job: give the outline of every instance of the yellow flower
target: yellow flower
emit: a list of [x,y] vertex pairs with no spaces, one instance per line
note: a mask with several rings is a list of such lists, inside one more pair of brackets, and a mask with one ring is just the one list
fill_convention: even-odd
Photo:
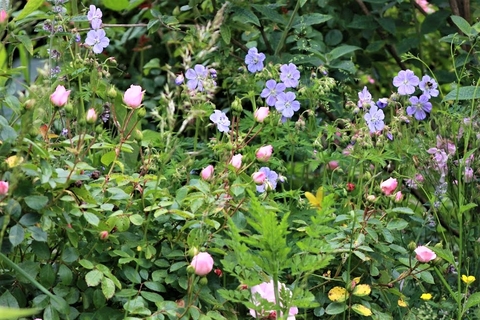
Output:
[[423,293],[420,298],[426,301],[431,300],[432,298],[432,294],[428,293]]
[[461,278],[464,283],[468,285],[469,285],[475,281],[477,279],[473,276],[462,275]]
[[322,208],[323,197],[324,197],[323,187],[319,187],[315,195],[309,192],[305,192],[305,195],[309,202],[311,206],[320,209]]
[[398,306],[403,307],[407,307],[407,304],[401,297],[398,301]]

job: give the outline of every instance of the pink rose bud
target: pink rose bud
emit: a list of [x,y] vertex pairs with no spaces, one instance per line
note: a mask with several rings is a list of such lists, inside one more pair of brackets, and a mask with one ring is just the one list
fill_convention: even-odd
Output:
[[233,156],[230,162],[231,165],[237,169],[241,169],[240,168],[242,164],[242,157],[244,157],[240,154],[238,154]]
[[262,185],[264,182],[266,178],[266,174],[263,172],[256,172],[252,174],[252,179],[254,182],[254,183],[258,185]]
[[209,165],[203,169],[202,170],[200,174],[201,178],[206,181],[208,181],[212,179],[213,177],[214,169],[213,165]]
[[8,19],[8,15],[6,11],[5,10],[1,10],[0,13],[0,24],[1,24],[5,23]]
[[194,268],[195,274],[199,275],[200,276],[204,276],[211,272],[213,268],[214,261],[210,254],[206,252],[201,252],[195,256],[194,257],[190,265]]
[[339,167],[338,161],[330,161],[327,165],[327,167],[328,169],[333,171],[334,170]]
[[398,184],[397,179],[393,178],[389,178],[381,183],[380,185],[382,192],[386,195],[391,195],[394,191],[396,188]]
[[71,90],[66,90],[64,86],[60,85],[59,84],[56,88],[55,92],[50,95],[50,99],[52,103],[53,104],[58,107],[63,107],[66,103],[70,94]]
[[267,162],[271,156],[273,151],[273,147],[270,145],[260,147],[256,153],[256,157],[258,160],[263,162]]
[[94,108],[91,108],[87,111],[86,118],[87,123],[92,124],[94,124],[97,120],[97,113],[96,113]]
[[101,231],[99,234],[99,238],[102,240],[107,240],[109,236],[109,232],[107,231]]
[[0,195],[6,195],[8,193],[9,187],[9,183],[5,181],[0,181]]
[[145,91],[142,91],[142,87],[140,86],[135,85],[131,85],[130,88],[125,91],[123,99],[124,103],[129,107],[135,109],[140,107],[142,103],[143,96]]
[[435,259],[436,258],[436,254],[432,250],[425,246],[418,246],[414,251],[416,254],[416,258],[419,262],[426,263],[427,263]]
[[254,116],[255,120],[261,123],[262,123],[269,114],[269,108],[267,107],[260,107],[254,112]]
[[402,201],[403,199],[403,195],[401,191],[398,191],[395,195],[395,202],[397,202],[397,203]]

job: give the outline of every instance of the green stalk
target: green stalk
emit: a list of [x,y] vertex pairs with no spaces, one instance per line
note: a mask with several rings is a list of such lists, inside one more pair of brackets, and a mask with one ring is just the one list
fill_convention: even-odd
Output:
[[282,36],[275,50],[274,56],[277,57],[285,42],[289,31],[293,23],[293,21],[300,7],[300,4],[301,0],[297,0],[297,2],[286,28],[285,29],[283,32]]
[[0,252],[0,258],[5,264],[18,273],[23,276],[39,289],[41,291],[45,294],[50,297],[50,299],[55,301],[61,308],[63,313],[68,315],[70,311],[69,307],[65,300],[55,295],[50,292],[42,285],[32,277],[32,276],[17,265],[6,256]]

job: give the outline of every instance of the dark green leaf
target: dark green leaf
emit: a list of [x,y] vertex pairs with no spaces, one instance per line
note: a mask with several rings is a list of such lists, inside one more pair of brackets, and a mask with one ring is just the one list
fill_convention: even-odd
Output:
[[480,87],[474,86],[464,86],[453,90],[446,95],[443,100],[444,102],[447,101],[467,100],[471,100],[480,98]]
[[452,15],[450,18],[454,23],[466,36],[475,35],[476,35],[476,32],[465,19],[459,16]]
[[10,228],[9,237],[9,241],[13,244],[11,245],[16,246],[22,243],[25,237],[25,233],[23,228],[21,225],[17,224]]
[[233,14],[232,15],[232,19],[241,23],[248,24],[252,23],[253,24],[257,26],[260,26],[260,22],[257,16],[250,10],[240,7],[235,6],[232,10]]
[[35,210],[40,210],[46,206],[48,202],[48,198],[49,197],[36,195],[37,196],[26,196],[24,200],[28,207]]

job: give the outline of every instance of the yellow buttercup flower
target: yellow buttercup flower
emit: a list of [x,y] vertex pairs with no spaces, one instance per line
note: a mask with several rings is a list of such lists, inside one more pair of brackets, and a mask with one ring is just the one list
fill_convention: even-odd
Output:
[[477,279],[473,276],[462,275],[461,278],[464,283],[468,285],[469,285],[475,281]]
[[323,187],[319,187],[315,195],[309,192],[305,192],[305,195],[309,202],[311,206],[320,209],[322,209],[322,204],[324,196]]
[[420,298],[426,301],[431,300],[433,296],[431,295],[433,294],[427,293],[423,293]]
[[401,297],[398,301],[398,306],[403,307],[407,307],[407,304]]

